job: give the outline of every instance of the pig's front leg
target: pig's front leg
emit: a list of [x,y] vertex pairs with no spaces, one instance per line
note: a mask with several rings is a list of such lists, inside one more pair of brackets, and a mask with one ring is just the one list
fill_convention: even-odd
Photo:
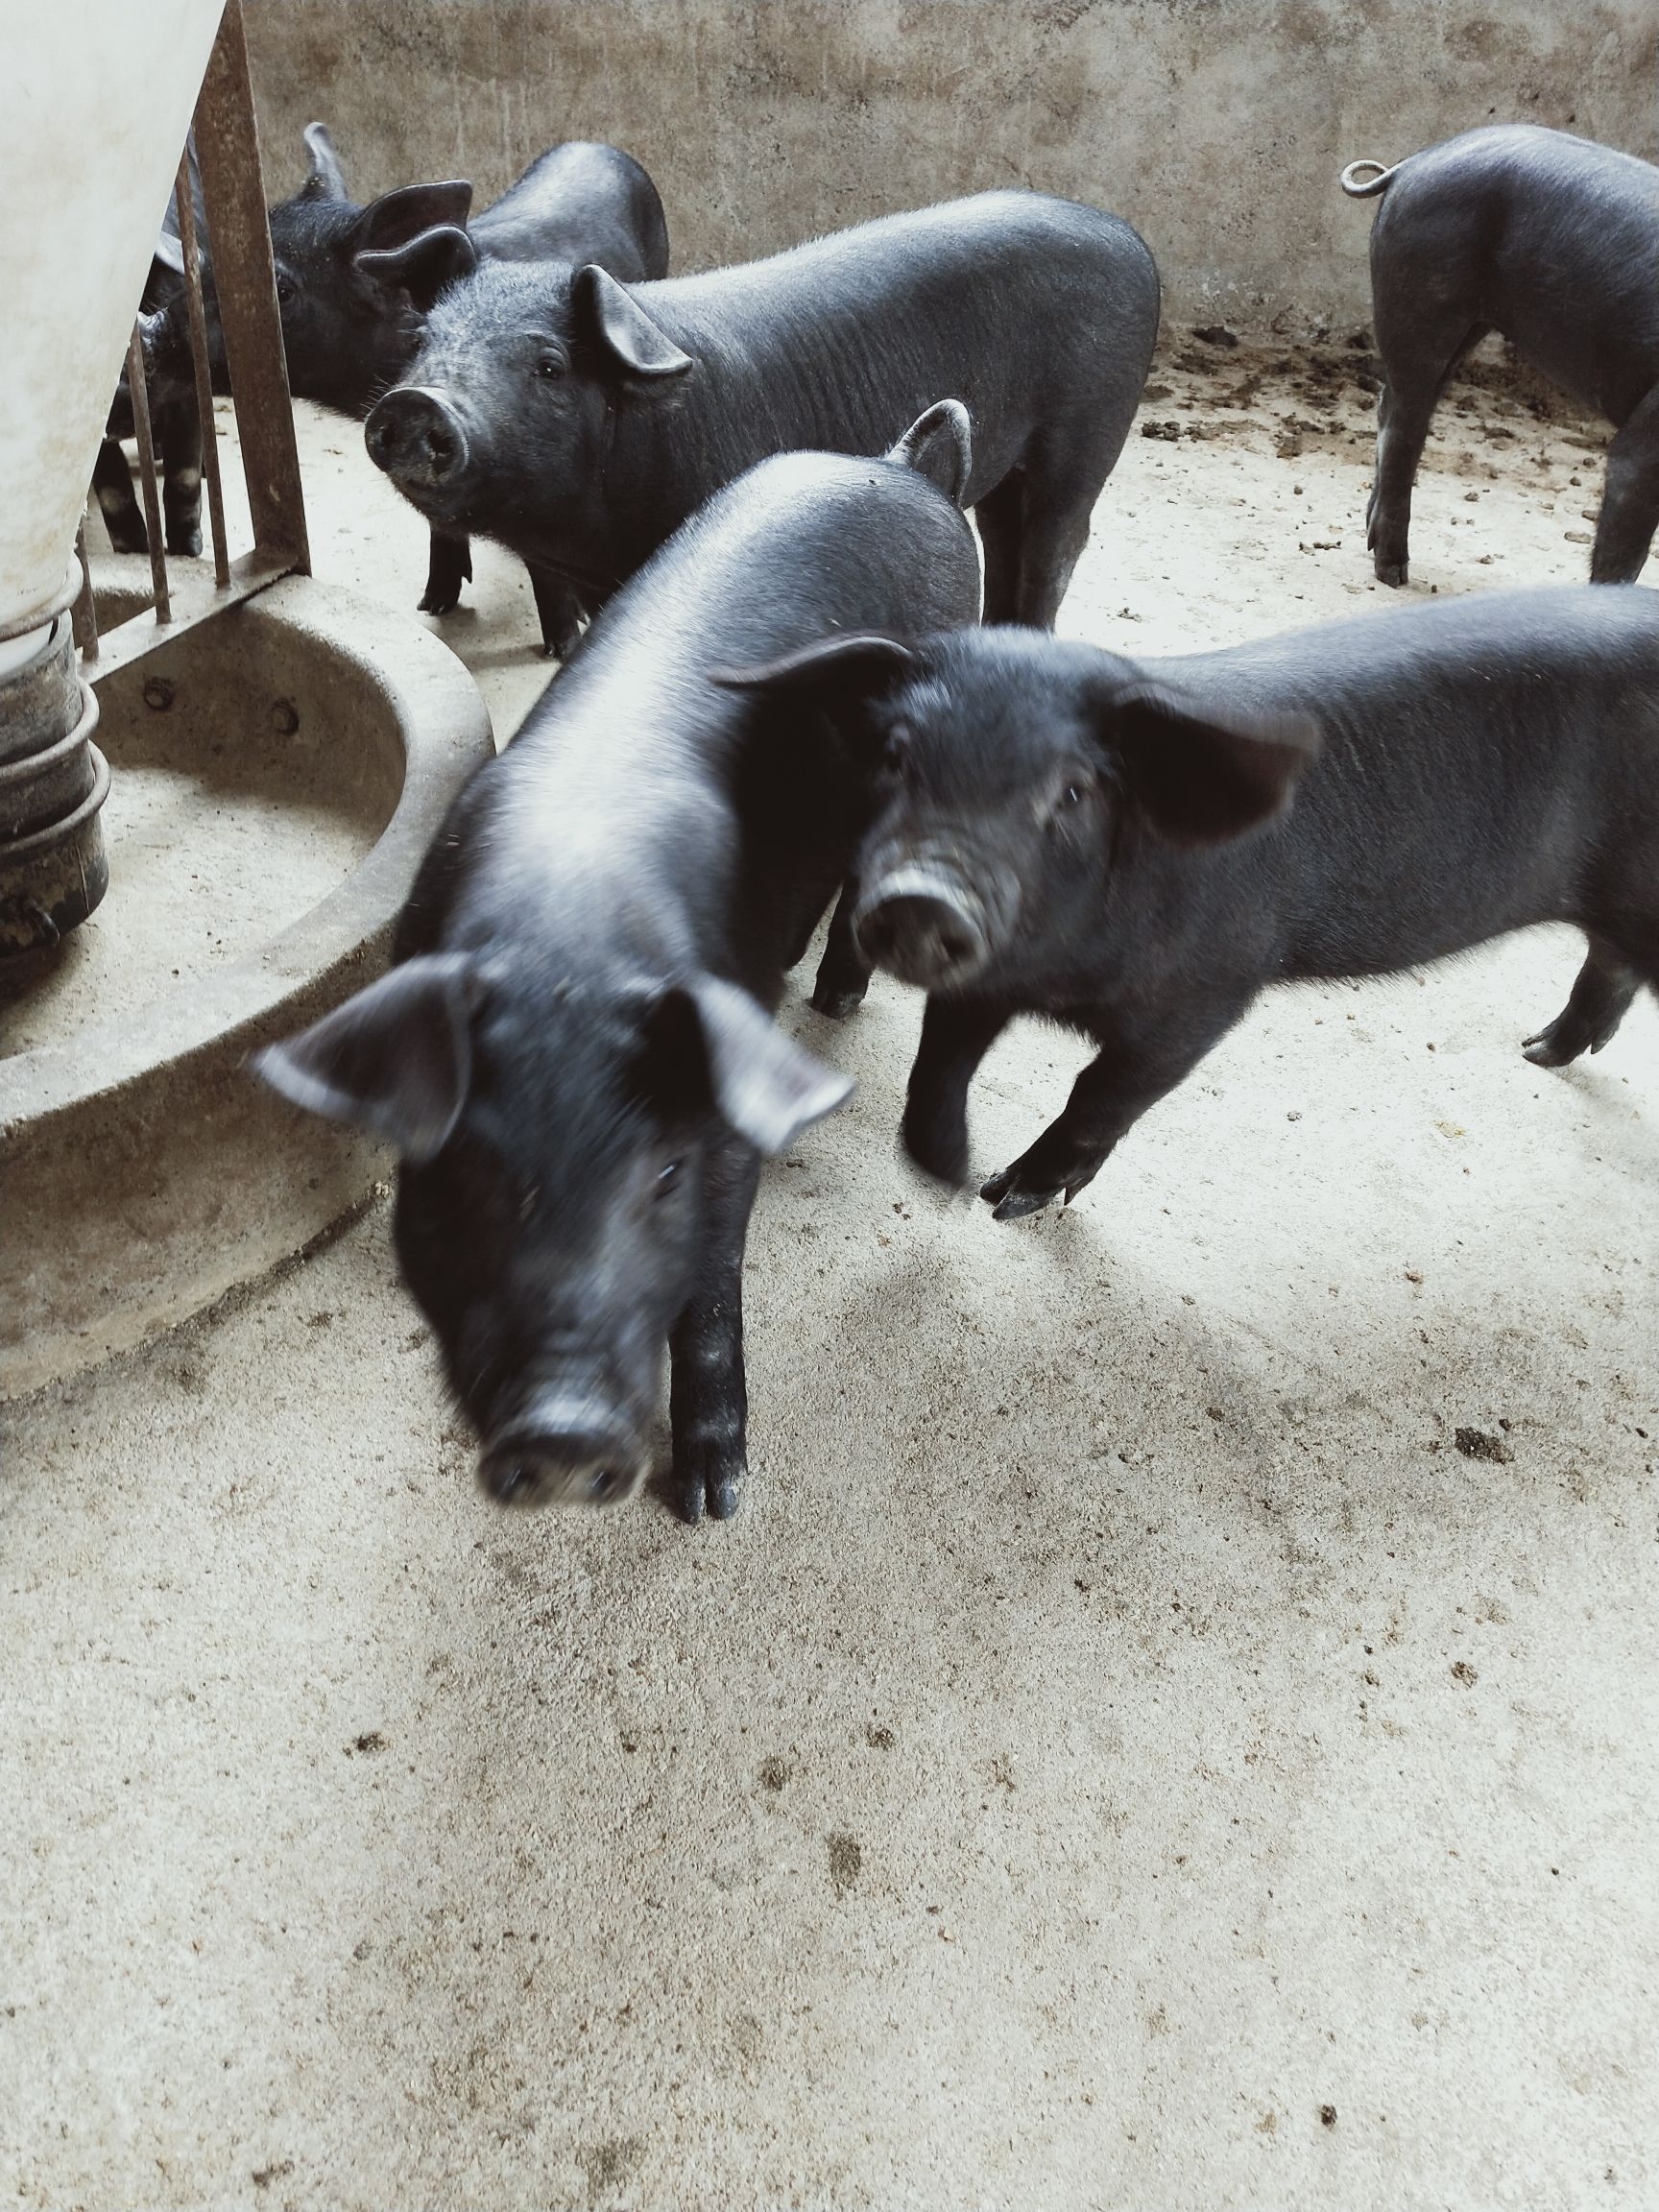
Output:
[[204,428],[194,399],[175,401],[160,412],[158,437],[162,460],[162,497],[166,549],[172,554],[192,558],[200,556],[203,543],[201,526],[203,450]]
[[698,1286],[670,1334],[670,1426],[674,1481],[679,1508],[688,1523],[700,1520],[705,1508],[717,1520],[733,1514],[746,1469],[747,1401],[742,1321],[742,1270],[748,1224],[757,1184],[759,1156],[749,1144],[733,1139],[711,1153],[705,1164],[703,1250]]
[[1087,1022],[1102,1048],[1077,1076],[1066,1107],[1024,1154],[981,1187],[981,1196],[993,1206],[995,1219],[1010,1220],[1037,1212],[1062,1193],[1068,1203],[1092,1181],[1121,1137],[1146,1110],[1176,1086],[1240,1016],[1254,995],[1253,989],[1221,999],[1190,1000],[1164,1013],[1162,1026],[1127,1022],[1111,1010]]
[[967,1098],[971,1081],[984,1056],[1011,1017],[1008,1007],[989,1000],[928,997],[916,1058],[909,1078],[901,1134],[905,1151],[922,1170],[957,1189],[967,1184],[969,1171]]
[[107,436],[98,448],[91,482],[109,538],[111,547],[116,553],[144,554],[148,552],[148,533],[134,491],[132,476],[121,445]]
[[428,578],[418,610],[442,615],[452,612],[460,602],[463,583],[472,579],[469,541],[467,535],[442,531],[434,526],[430,532]]

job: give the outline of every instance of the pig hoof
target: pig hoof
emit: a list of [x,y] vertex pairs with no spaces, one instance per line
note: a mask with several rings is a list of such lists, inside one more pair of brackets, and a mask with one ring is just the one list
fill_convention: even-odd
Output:
[[1377,579],[1390,588],[1404,587],[1407,583],[1408,567],[1407,561],[1391,562],[1379,558],[1374,564],[1374,569]]
[[814,1011],[834,1020],[845,1020],[856,1010],[865,997],[867,986],[862,984],[853,988],[837,988],[821,978],[815,984],[810,1003]]
[[1058,1187],[1032,1189],[1022,1186],[1016,1168],[1011,1167],[991,1178],[981,1186],[980,1196],[993,1205],[993,1217],[1000,1222],[1023,1217],[1042,1210],[1059,1193]]
[[455,610],[460,602],[460,593],[458,589],[452,591],[429,587],[418,603],[418,611],[440,615],[447,614]]
[[730,1520],[737,1511],[746,1467],[740,1455],[734,1466],[728,1457],[723,1463],[709,1463],[678,1481],[675,1492],[676,1503],[682,1518],[693,1526],[700,1522],[706,1511],[714,1520]]
[[1620,1026],[1618,1019],[1596,1030],[1565,1012],[1539,1033],[1524,1041],[1523,1053],[1526,1060],[1536,1066],[1553,1069],[1567,1067],[1587,1051],[1599,1052]]
[[177,533],[169,538],[167,547],[169,553],[177,557],[195,558],[200,557],[204,546],[200,527],[193,527],[189,530]]

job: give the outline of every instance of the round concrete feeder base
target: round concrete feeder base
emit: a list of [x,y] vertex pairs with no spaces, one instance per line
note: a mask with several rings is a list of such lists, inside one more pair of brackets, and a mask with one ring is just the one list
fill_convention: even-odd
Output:
[[77,810],[107,832],[109,890],[101,909],[57,947],[0,963],[0,1217],[6,1222],[6,1289],[0,1304],[0,1396],[16,1395],[132,1345],[300,1250],[361,1199],[389,1163],[355,1135],[298,1115],[246,1073],[251,1050],[311,1021],[372,977],[387,955],[392,925],[450,798],[492,747],[488,716],[469,675],[428,632],[302,578],[292,578],[113,674],[99,686],[100,737],[110,765]]

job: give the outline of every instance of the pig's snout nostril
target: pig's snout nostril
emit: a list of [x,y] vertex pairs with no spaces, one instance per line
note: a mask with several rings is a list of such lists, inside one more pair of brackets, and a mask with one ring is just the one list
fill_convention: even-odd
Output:
[[479,1483],[501,1504],[529,1507],[551,1503],[608,1504],[622,1502],[636,1489],[640,1475],[615,1438],[573,1427],[510,1434],[487,1447],[479,1463]]
[[910,880],[910,871],[874,886],[855,918],[855,931],[860,947],[872,963],[921,988],[934,988],[967,978],[983,966],[990,953],[985,929],[974,908],[975,902],[955,888],[931,878]]
[[371,457],[378,467],[404,484],[436,486],[455,474],[467,462],[467,439],[458,420],[437,396],[415,388],[399,388],[386,395],[372,410],[365,424],[365,443]]
[[492,1478],[492,1486],[496,1497],[504,1504],[533,1505],[539,1497],[541,1485],[541,1472],[531,1461],[514,1460],[500,1468]]

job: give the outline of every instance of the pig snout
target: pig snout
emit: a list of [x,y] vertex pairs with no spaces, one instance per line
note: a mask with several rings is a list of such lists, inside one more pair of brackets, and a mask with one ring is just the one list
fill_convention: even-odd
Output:
[[868,961],[913,985],[929,990],[961,984],[982,970],[992,953],[993,918],[986,902],[957,868],[933,859],[899,861],[867,879],[853,921],[857,944]]
[[402,487],[437,489],[463,472],[469,462],[469,442],[458,414],[439,394],[415,386],[400,386],[384,395],[370,413],[365,425],[365,440],[372,460]]
[[637,1443],[611,1423],[595,1417],[591,1407],[549,1403],[488,1441],[479,1458],[479,1484],[501,1504],[529,1508],[546,1504],[614,1504],[634,1495],[644,1476],[644,1461]]

